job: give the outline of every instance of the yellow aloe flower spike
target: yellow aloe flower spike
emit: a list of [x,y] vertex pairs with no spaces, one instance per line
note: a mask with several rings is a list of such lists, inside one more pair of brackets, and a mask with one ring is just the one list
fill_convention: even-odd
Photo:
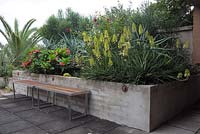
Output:
[[135,23],[132,23],[132,32],[136,32],[137,30],[137,28]]
[[107,55],[110,59],[112,57],[110,49],[107,53]]
[[177,78],[180,79],[184,76],[183,75],[182,73],[178,73]]
[[92,58],[90,58],[89,61],[90,66],[93,66],[94,64],[94,59]]
[[112,38],[112,43],[116,43],[117,41],[117,37],[115,33]]
[[139,34],[140,36],[143,32],[143,28],[141,24],[139,26]]
[[104,32],[104,38],[109,38],[108,31],[106,29]]
[[154,48],[154,44],[155,40],[153,36],[149,36],[149,41],[151,49],[153,46]]
[[104,38],[102,32],[100,35],[99,41],[102,43],[104,39],[102,38]]
[[119,43],[118,44],[118,48],[122,49],[120,48],[122,48],[122,44],[124,44],[125,40],[123,33],[120,37]]
[[188,49],[189,47],[189,41],[186,41],[183,45],[183,47],[184,49]]
[[178,38],[176,41],[176,48],[180,48],[180,40]]
[[188,78],[186,77],[190,77],[190,70],[189,69],[185,69],[184,76],[184,77]]
[[111,66],[113,65],[112,59],[110,58],[109,57],[108,65]]

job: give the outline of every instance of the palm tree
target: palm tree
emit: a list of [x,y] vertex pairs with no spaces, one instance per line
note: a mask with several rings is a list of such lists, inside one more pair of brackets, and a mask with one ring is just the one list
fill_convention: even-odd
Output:
[[5,46],[7,57],[9,57],[10,63],[14,64],[15,65],[19,65],[30,49],[34,47],[41,39],[41,37],[36,28],[31,28],[31,25],[37,20],[33,19],[29,20],[24,26],[22,30],[20,32],[19,29],[18,21],[15,19],[14,24],[14,28],[13,30],[7,22],[6,22],[2,16],[0,16],[0,20],[3,25],[4,29],[4,31],[0,29],[0,32],[3,36],[6,39],[7,43]]

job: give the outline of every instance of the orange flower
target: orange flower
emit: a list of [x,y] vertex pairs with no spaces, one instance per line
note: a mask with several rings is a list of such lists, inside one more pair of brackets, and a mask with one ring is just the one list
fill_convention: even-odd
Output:
[[30,61],[23,62],[21,66],[25,68],[26,66],[27,68],[28,64],[29,66],[32,60],[28,60]]

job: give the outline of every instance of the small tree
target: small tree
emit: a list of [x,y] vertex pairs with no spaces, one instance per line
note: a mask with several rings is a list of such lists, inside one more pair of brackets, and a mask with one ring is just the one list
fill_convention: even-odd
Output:
[[6,50],[6,54],[8,58],[9,61],[10,59],[10,63],[14,64],[15,65],[19,65],[22,60],[26,55],[30,49],[34,47],[37,42],[41,39],[41,37],[37,31],[37,29],[35,28],[31,28],[31,25],[37,20],[33,19],[29,20],[24,26],[22,30],[20,32],[18,22],[19,21],[15,20],[14,25],[14,29],[12,29],[10,25],[6,22],[2,16],[0,16],[0,20],[4,27],[4,31],[0,29],[0,32],[3,36],[6,39],[7,43],[4,48]]

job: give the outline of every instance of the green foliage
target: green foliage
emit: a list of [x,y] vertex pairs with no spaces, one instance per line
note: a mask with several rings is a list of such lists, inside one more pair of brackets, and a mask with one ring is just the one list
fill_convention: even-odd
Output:
[[54,40],[57,44],[62,38],[60,35],[63,33],[65,33],[67,37],[70,37],[70,35],[72,32],[75,36],[80,38],[80,33],[84,32],[82,31],[87,31],[91,29],[91,20],[86,17],[81,16],[80,14],[73,11],[69,8],[68,8],[65,13],[61,10],[59,10],[57,16],[53,15],[49,17],[45,25],[43,25],[40,29],[40,31],[43,37],[49,40]]
[[12,71],[13,67],[11,63],[9,63],[6,56],[5,51],[2,46],[1,48],[0,46],[0,77],[10,77],[12,75]]
[[83,70],[82,73],[83,76],[90,79],[95,79],[111,81],[123,82],[128,83],[132,82],[136,84],[146,84],[163,83],[164,81],[168,81],[176,79],[178,73],[184,70],[187,66],[187,60],[184,55],[182,46],[177,49],[175,45],[174,48],[165,48],[161,47],[169,38],[158,40],[152,36],[144,29],[142,25],[137,26],[133,23],[132,27],[125,26],[120,34],[114,35],[109,35],[107,29],[102,33],[98,33],[94,35],[90,36],[86,33],[83,33],[83,37],[86,44],[88,56],[88,60],[86,60],[86,65]]
[[83,40],[79,39],[73,35],[70,35],[70,37],[67,37],[66,34],[63,33],[63,35],[59,35],[63,38],[57,43],[55,41],[51,40],[50,41],[46,39],[42,41],[44,42],[44,48],[46,49],[55,50],[59,48],[69,48],[69,49],[71,53],[71,60],[70,65],[71,69],[70,69],[72,73],[70,73],[76,76],[79,76],[81,67],[83,66],[83,56],[87,55],[86,54],[85,47]]
[[151,33],[155,35],[159,28],[160,29],[170,31],[174,28],[188,25],[192,25],[193,22],[192,17],[192,12],[191,10],[192,2],[187,0],[157,0],[157,2],[155,3],[146,3],[143,5],[141,7],[136,13],[135,11],[135,16],[134,18],[135,22],[141,24],[146,27],[149,31]]
[[0,32],[6,40],[7,42],[6,46],[4,48],[6,53],[7,59],[12,64],[15,66],[19,64],[24,57],[25,57],[28,52],[41,38],[41,37],[38,33],[36,28],[31,28],[32,24],[35,22],[35,18],[30,20],[26,23],[21,31],[19,29],[18,22],[19,21],[15,20],[14,25],[14,29],[12,29],[2,16],[0,16],[0,20],[4,27],[5,31],[4,31],[0,29]]
[[59,48],[55,50],[43,50],[35,49],[30,52],[29,53],[29,57],[22,63],[22,67],[26,68],[31,72],[37,73],[52,74],[61,74],[64,72],[66,72],[69,67],[71,58],[70,54],[70,50],[67,48]]
[[105,15],[98,15],[94,16],[93,21],[93,28],[91,32],[93,33],[100,32],[104,32],[105,28],[107,30],[109,34],[118,34],[122,31],[124,26],[130,26],[134,20],[133,17],[134,10],[133,10],[130,8],[125,9],[120,3],[119,3],[117,7],[111,7],[111,9],[109,9],[105,8]]

